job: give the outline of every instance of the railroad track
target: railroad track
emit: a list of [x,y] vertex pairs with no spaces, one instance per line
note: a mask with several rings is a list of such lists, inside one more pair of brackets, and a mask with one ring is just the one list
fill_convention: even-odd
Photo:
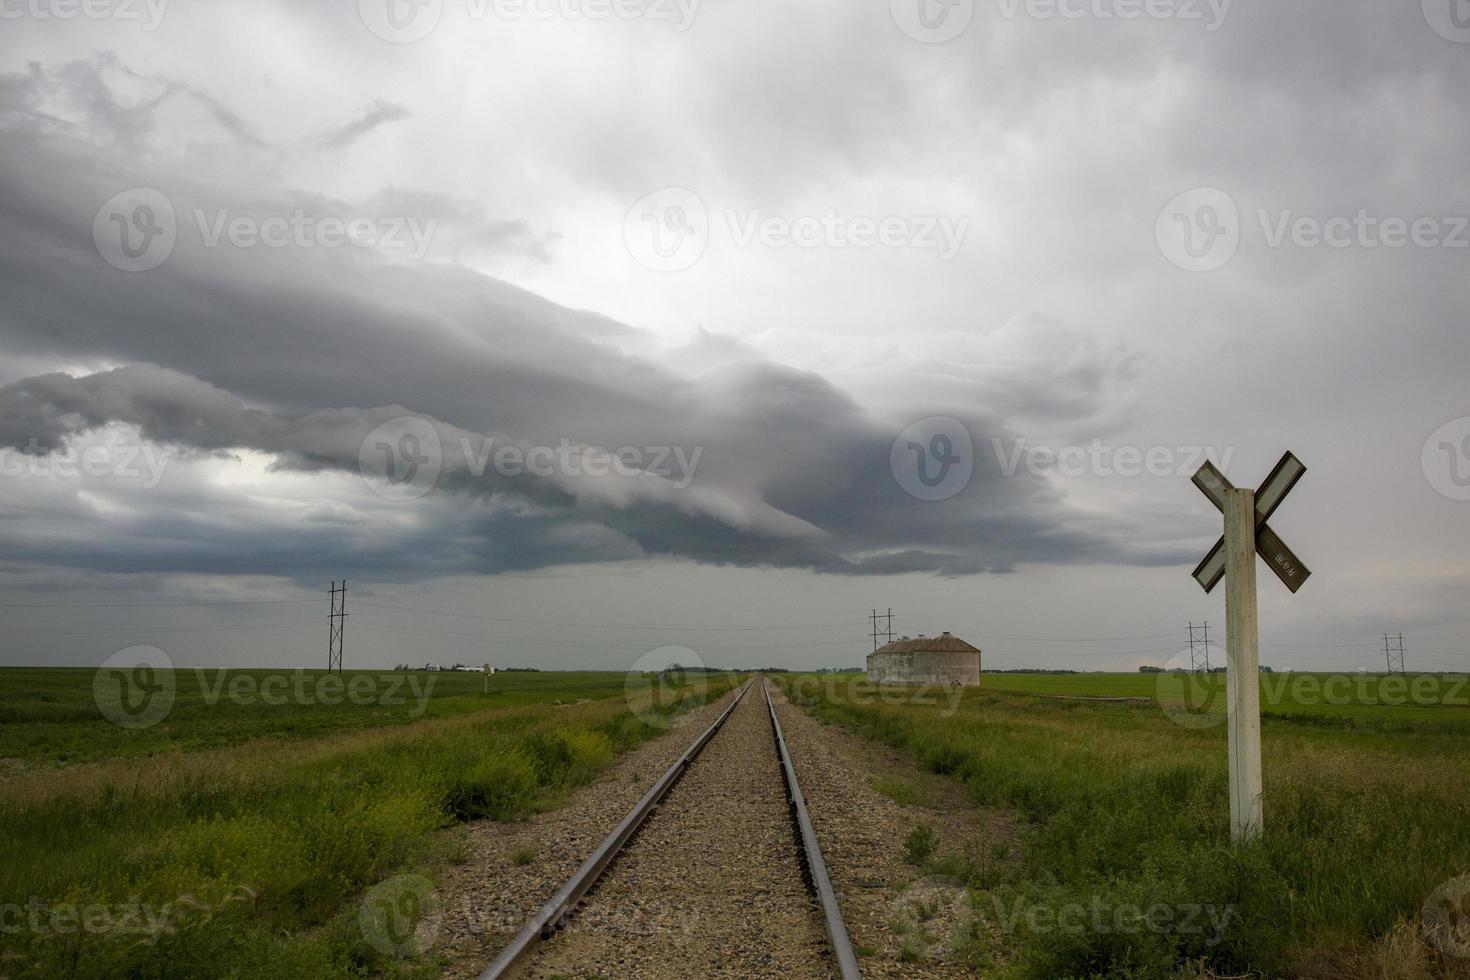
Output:
[[[703,899],[718,902],[704,918],[681,904],[678,911],[715,944],[739,931],[732,945],[771,941],[768,933],[784,933],[781,950],[770,953],[769,975],[793,975],[793,960],[810,976],[860,980],[861,975],[765,678],[759,674],[743,686],[713,724],[698,737],[480,975],[480,980],[497,980],[515,975],[541,955],[554,959],[578,933],[572,926],[580,907],[600,899],[590,894],[613,868],[657,810],[661,812],[660,840],[645,843],[646,854],[615,884],[618,894],[604,901],[618,905],[618,915],[638,918],[648,907],[637,894],[650,890],[640,879],[641,868],[656,868],[671,839],[686,847],[687,873],[654,882],[655,901],[668,901],[682,887],[690,888],[695,906]],[[732,719],[738,718],[712,754],[720,757],[703,768],[680,795],[673,792]],[[591,959],[626,954],[625,942],[603,937],[604,946],[583,952]],[[692,975],[693,962],[670,964],[673,976]],[[771,822],[780,822],[782,810],[790,824],[773,836]],[[664,949],[660,955],[685,955],[686,945]],[[773,755],[762,757],[756,747],[767,739]],[[762,714],[768,721],[768,734],[756,736]],[[759,690],[764,712],[754,698],[746,700],[752,690]],[[546,973],[573,972],[563,966],[545,968]],[[579,962],[577,967],[613,966],[599,962]],[[741,910],[755,925],[740,924]]]

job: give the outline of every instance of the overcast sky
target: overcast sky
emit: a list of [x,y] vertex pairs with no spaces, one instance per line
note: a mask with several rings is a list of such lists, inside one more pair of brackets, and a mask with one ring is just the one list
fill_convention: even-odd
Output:
[[1255,486],[1288,448],[1310,469],[1271,522],[1314,574],[1294,597],[1260,567],[1264,663],[1350,670],[1382,664],[1380,634],[1404,632],[1411,668],[1470,667],[1470,5],[1463,0],[1363,3],[1245,0],[375,0],[231,5],[203,0],[0,0],[0,662],[91,665],[132,644],[155,644],[179,665],[325,665],[327,584],[351,579],[348,666],[440,661],[624,669],[665,644],[711,664],[856,665],[870,648],[868,610],[893,607],[897,633],[955,631],[986,650],[986,666],[1130,669],[1178,655],[1190,620],[1223,633],[1223,588],[1206,597],[1188,574],[1220,533],[1220,518],[1188,478],[1209,457],[1241,486]]

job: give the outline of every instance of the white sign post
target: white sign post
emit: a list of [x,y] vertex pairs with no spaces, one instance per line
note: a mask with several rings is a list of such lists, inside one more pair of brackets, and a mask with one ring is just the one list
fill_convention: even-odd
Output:
[[1224,536],[1194,571],[1194,576],[1208,594],[1223,577],[1226,581],[1227,649],[1227,695],[1231,832],[1233,840],[1242,841],[1261,835],[1263,828],[1259,687],[1259,633],[1255,557],[1259,553],[1291,592],[1296,593],[1311,573],[1265,523],[1306,470],[1289,451],[1258,490],[1237,489],[1208,461],[1194,477],[1194,482],[1224,514]]

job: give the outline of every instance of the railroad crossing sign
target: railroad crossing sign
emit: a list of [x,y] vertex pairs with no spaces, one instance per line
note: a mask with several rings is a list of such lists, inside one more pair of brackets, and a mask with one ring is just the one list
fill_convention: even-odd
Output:
[[[1269,526],[1266,522],[1305,473],[1307,468],[1288,450],[1255,494],[1256,551],[1293,595],[1300,589],[1311,573]],[[1224,512],[1227,491],[1236,489],[1212,463],[1207,461],[1195,475],[1192,480],[1220,511]],[[1208,594],[1226,574],[1225,539],[1223,535],[1195,570],[1193,576]]]
[[1286,453],[1258,490],[1234,487],[1210,461],[1198,471],[1192,480],[1224,516],[1224,535],[1192,574],[1208,594],[1224,577],[1226,584],[1227,644],[1226,696],[1228,723],[1230,816],[1232,838],[1240,842],[1261,835],[1263,827],[1260,737],[1259,632],[1255,560],[1258,554],[1292,593],[1296,593],[1311,573],[1266,523],[1307,469],[1291,452]]

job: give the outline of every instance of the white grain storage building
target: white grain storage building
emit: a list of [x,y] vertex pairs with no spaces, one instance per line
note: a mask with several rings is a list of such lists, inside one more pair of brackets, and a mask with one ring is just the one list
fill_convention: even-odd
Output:
[[875,650],[867,659],[867,676],[871,682],[885,684],[979,686],[982,651],[947,631],[936,637],[901,638]]

